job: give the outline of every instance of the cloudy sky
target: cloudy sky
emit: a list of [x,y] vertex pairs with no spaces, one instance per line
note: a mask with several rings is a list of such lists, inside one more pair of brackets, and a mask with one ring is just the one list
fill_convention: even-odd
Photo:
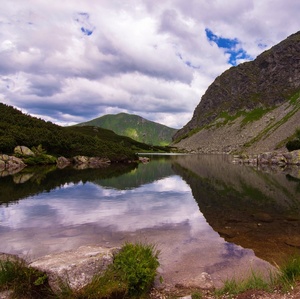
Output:
[[259,54],[293,33],[300,31],[299,21],[300,1],[290,0],[112,0],[63,0],[12,0],[2,1],[0,15],[0,101],[16,107],[29,114],[63,125],[78,123],[107,114],[114,114],[122,112],[137,114],[150,120],[162,123],[171,127],[180,128],[190,120],[194,110],[204,92],[217,76],[230,67],[255,58]]

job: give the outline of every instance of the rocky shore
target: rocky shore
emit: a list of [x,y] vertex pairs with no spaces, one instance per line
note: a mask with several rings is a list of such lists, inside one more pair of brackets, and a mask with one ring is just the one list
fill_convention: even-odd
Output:
[[[31,150],[25,146],[17,146],[14,150],[14,155],[0,154],[0,178],[8,175],[12,175],[17,173],[27,166],[26,161],[27,158],[37,158],[38,156]],[[106,167],[111,164],[111,160],[107,158],[103,157],[93,157],[83,156],[79,155],[71,158],[60,157],[56,158],[54,156],[43,154],[52,164],[56,164],[57,168],[63,168],[72,165],[74,168],[79,169],[95,168]],[[145,157],[139,157],[138,161],[142,163],[149,163],[149,158]],[[41,164],[47,164],[46,162]]]
[[233,163],[242,164],[249,164],[254,166],[261,165],[275,165],[283,167],[285,166],[292,165],[300,165],[300,150],[294,150],[296,151],[286,152],[267,152],[259,154],[254,154],[250,155],[246,154],[234,155],[233,159]]
[[[73,289],[79,289],[89,283],[94,275],[104,272],[108,265],[112,263],[114,254],[118,252],[120,248],[107,248],[99,246],[82,246],[77,249],[60,253],[52,254],[27,262],[28,266],[33,267],[47,273],[50,287],[54,290],[59,289],[59,282],[63,281],[67,281],[69,285]],[[157,278],[154,287],[149,296],[150,299],[165,299],[169,298],[186,299],[198,298],[207,299],[212,299],[216,298],[221,299],[284,299],[295,299],[300,298],[300,285],[298,284],[289,292],[283,293],[279,290],[275,290],[270,293],[259,290],[250,290],[237,295],[224,295],[216,296],[214,293],[215,288],[209,273],[199,273],[198,279],[173,286],[166,285]],[[0,253],[0,261],[13,260],[21,259],[19,257],[12,255]],[[10,291],[0,292],[0,299],[10,299]],[[201,297],[195,297],[195,294],[201,294]]]

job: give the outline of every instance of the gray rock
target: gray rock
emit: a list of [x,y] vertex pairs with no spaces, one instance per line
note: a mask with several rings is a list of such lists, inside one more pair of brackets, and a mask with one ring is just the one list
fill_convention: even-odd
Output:
[[237,155],[233,156],[233,160],[232,161],[233,163],[257,165],[276,165],[280,166],[291,165],[300,165],[300,150],[294,150],[296,151],[280,153],[282,152],[268,152],[262,153],[256,156],[257,155],[250,155],[252,156],[244,155]]
[[58,157],[57,162],[57,167],[62,169],[63,168],[71,164],[71,160],[64,157]]
[[16,173],[23,169],[26,165],[21,159],[13,156],[3,155],[5,154],[1,155],[0,156],[0,172],[1,170],[0,176],[2,177]]
[[80,169],[90,168],[94,168],[103,167],[108,165],[112,162],[108,159],[106,158],[94,157],[80,156],[76,156],[72,158],[75,165],[75,168]]
[[107,266],[113,262],[113,254],[119,250],[116,248],[105,248],[97,246],[82,246],[75,250],[54,254],[48,255],[31,262],[30,266],[34,267],[46,272],[49,276],[49,285],[56,291],[59,287],[59,283],[58,278],[68,283],[72,289],[79,289],[89,283],[94,275],[99,273],[103,273]]
[[28,147],[24,146],[17,146],[16,148],[15,146],[14,153],[21,156],[35,156],[35,155]]
[[289,162],[290,164],[295,165],[300,165],[300,150],[296,150],[294,151],[293,151],[290,153],[291,155],[292,156],[290,161]]
[[0,171],[4,170],[6,168],[6,164],[5,161],[4,161],[0,159]]
[[88,164],[89,158],[85,156],[78,156],[80,155],[73,157],[73,160],[75,164]]
[[176,287],[185,288],[191,288],[207,290],[212,290],[214,289],[214,285],[211,277],[208,273],[204,272],[203,272],[197,276],[190,279],[181,283]]

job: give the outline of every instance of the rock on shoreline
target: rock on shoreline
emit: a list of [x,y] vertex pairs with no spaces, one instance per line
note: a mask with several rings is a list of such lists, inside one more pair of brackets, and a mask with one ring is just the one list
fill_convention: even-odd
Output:
[[300,164],[300,150],[294,150],[296,151],[286,152],[267,152],[255,155],[239,154],[241,155],[234,155],[233,160],[232,162],[238,164],[247,164],[255,166],[260,165],[275,165],[280,166],[295,165],[299,166]]

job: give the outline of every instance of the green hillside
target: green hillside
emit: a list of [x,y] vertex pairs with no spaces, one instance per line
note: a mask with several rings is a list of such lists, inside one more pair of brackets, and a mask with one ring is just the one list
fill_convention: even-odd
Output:
[[133,159],[136,152],[155,151],[161,151],[166,150],[161,147],[155,147],[144,144],[124,136],[120,136],[109,130],[90,126],[78,127],[62,127],[46,121],[24,114],[20,111],[10,106],[0,103],[0,153],[10,154],[17,145],[24,145],[30,148],[40,145],[50,154],[58,156],[72,157],[78,155],[105,157],[113,161],[120,161]]
[[137,115],[128,114],[124,113],[120,113],[115,115],[108,114],[90,121],[78,124],[77,126],[86,126],[86,125],[99,127],[108,129],[113,130],[116,134],[126,136],[138,141],[141,142],[153,145],[159,145],[164,146],[170,144],[173,136],[177,130],[158,123],[147,120]]

